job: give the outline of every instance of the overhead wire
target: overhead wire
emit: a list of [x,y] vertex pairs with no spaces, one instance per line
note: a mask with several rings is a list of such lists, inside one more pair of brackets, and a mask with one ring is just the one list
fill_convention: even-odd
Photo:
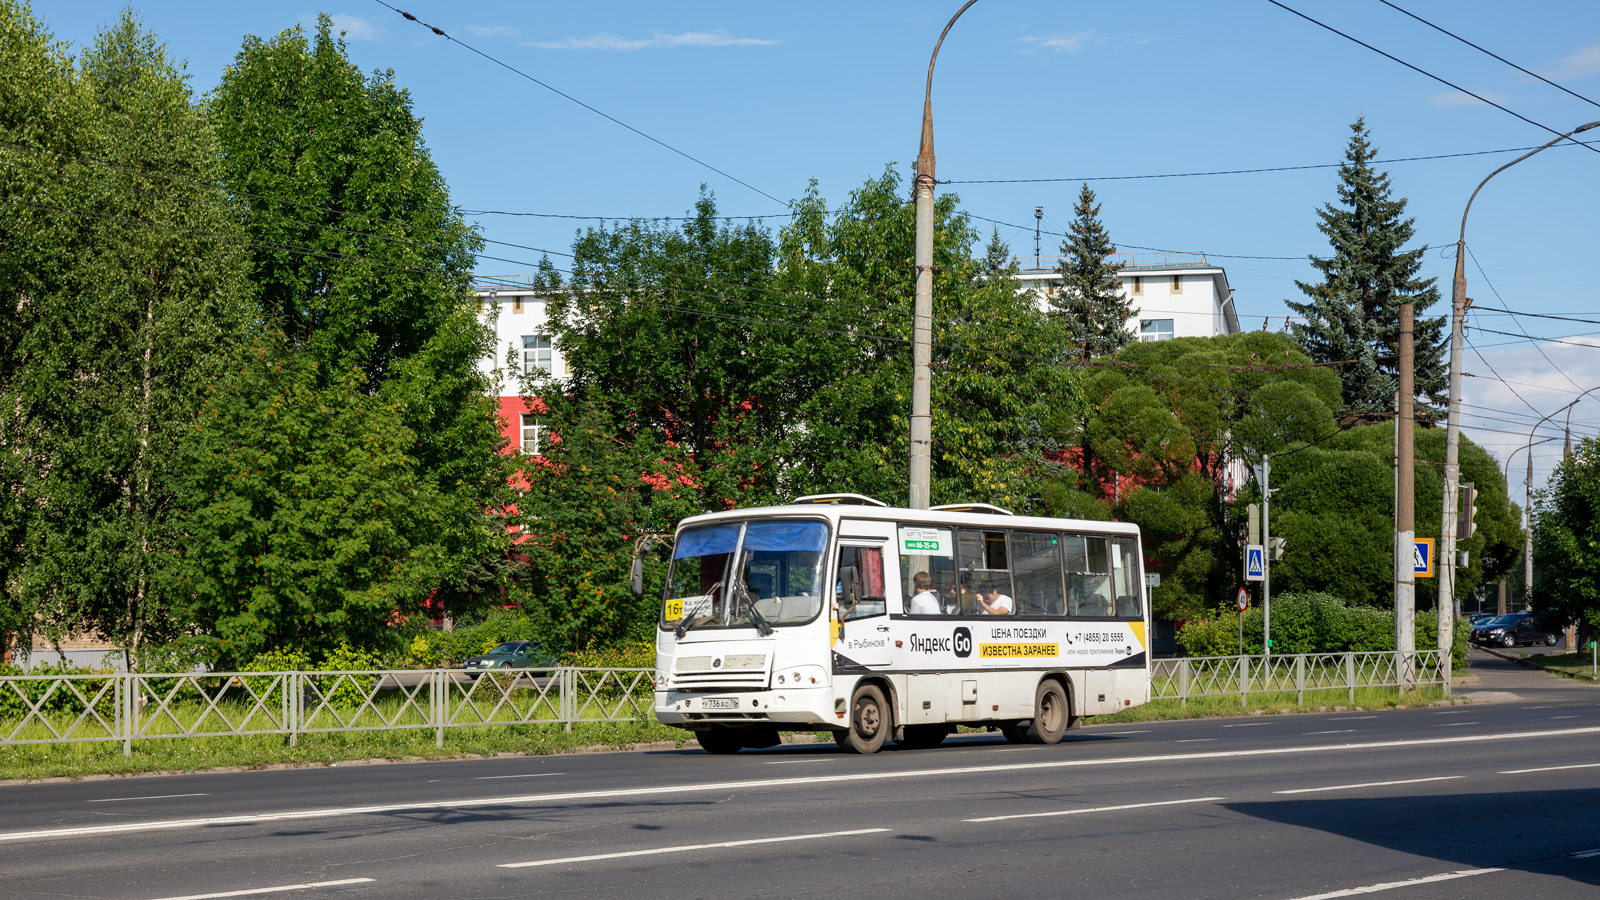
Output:
[[[1484,282],[1500,302],[1505,305],[1505,301],[1486,273],[1469,245],[1464,245],[1469,256]],[[1562,368],[1555,363],[1538,343],[1534,341],[1533,345],[1537,351],[1553,369],[1576,388],[1582,388]],[[1523,333],[1532,339],[1530,335],[1518,316],[1514,312],[1511,319]]]
[[1600,108],[1600,104],[1593,100],[1509,60],[1481,46],[1387,0],[1378,0],[1383,4],[1429,27],[1485,54],[1521,72],[1587,103]]
[[[1374,46],[1295,9],[1277,0],[1265,1],[1296,16],[1363,47],[1405,67],[1502,111],[1526,123],[1559,137],[1567,137],[1566,133],[1538,122],[1484,96],[1458,85]],[[1600,154],[1600,148],[1574,139],[1573,143]]]
[[782,205],[787,205],[784,201],[749,183],[621,120],[568,93],[561,90],[449,34],[440,28],[425,22],[416,16],[391,5],[383,0],[373,0],[378,4],[400,15],[406,19],[429,29],[435,34],[597,115],[661,147],[771,200]]

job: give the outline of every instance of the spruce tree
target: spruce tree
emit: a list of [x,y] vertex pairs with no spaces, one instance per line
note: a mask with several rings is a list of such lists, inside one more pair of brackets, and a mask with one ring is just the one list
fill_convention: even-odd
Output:
[[1080,359],[1108,355],[1128,344],[1132,338],[1126,324],[1134,312],[1129,299],[1123,295],[1118,277],[1121,265],[1107,259],[1117,251],[1099,217],[1100,207],[1092,190],[1084,182],[1077,202],[1067,238],[1061,245],[1062,261],[1057,269],[1062,281],[1061,289],[1049,301],[1051,312],[1065,321],[1073,344],[1077,347]]
[[1407,200],[1393,197],[1388,173],[1376,171],[1370,164],[1377,154],[1363,118],[1357,118],[1339,175],[1338,204],[1326,204],[1318,211],[1319,229],[1328,237],[1334,253],[1328,258],[1309,257],[1322,279],[1317,283],[1295,282],[1310,300],[1286,303],[1305,323],[1290,323],[1291,334],[1316,362],[1340,363],[1344,412],[1358,419],[1380,417],[1393,410],[1398,380],[1399,310],[1408,299],[1415,306],[1415,385],[1419,401],[1425,404],[1446,394],[1446,372],[1443,360],[1445,317],[1426,318],[1421,315],[1440,299],[1432,278],[1417,278],[1427,246],[1403,250],[1414,235],[1414,218],[1403,218]]

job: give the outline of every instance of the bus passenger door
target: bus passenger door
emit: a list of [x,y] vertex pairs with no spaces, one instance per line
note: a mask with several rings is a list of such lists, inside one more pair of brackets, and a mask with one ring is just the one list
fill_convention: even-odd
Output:
[[835,671],[844,672],[886,668],[890,661],[890,635],[887,602],[890,575],[885,566],[888,537],[879,542],[867,534],[857,535],[851,533],[851,525],[876,525],[880,523],[851,523],[847,522],[841,534],[836,567],[834,602],[831,614],[834,639],[833,650]]

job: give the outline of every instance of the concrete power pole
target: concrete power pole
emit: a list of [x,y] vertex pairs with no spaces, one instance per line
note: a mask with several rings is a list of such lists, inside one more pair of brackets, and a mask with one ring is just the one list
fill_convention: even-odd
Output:
[[[1397,438],[1396,525],[1394,552],[1395,596],[1394,605],[1396,673],[1402,685],[1409,687],[1413,683],[1415,643],[1414,624],[1415,600],[1415,569],[1414,565],[1415,517],[1414,477],[1415,467],[1414,424],[1414,306],[1405,302],[1400,310],[1397,400]],[[1441,561],[1433,561],[1437,570]]]
[[927,509],[931,504],[931,350],[935,160],[931,100],[932,77],[939,49],[955,21],[977,0],[968,0],[948,22],[935,45],[928,67],[920,141],[915,180],[915,286],[913,320],[913,372],[909,438],[909,506],[914,509]]

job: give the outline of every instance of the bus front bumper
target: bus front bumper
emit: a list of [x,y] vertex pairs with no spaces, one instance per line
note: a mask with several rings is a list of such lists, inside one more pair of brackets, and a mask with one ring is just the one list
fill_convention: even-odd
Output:
[[662,724],[692,729],[712,725],[732,725],[754,727],[770,724],[793,726],[841,727],[845,718],[840,714],[836,726],[832,689],[820,688],[734,692],[707,692],[657,691],[654,695],[655,716]]

